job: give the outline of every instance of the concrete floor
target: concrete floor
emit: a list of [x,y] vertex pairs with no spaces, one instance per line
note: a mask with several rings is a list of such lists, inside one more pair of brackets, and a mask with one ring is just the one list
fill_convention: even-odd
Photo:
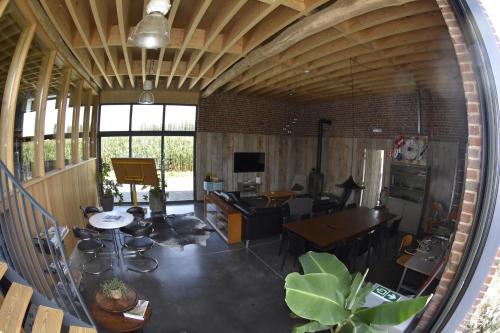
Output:
[[[207,246],[189,245],[182,251],[156,246],[147,253],[158,259],[160,264],[156,271],[149,273],[136,273],[117,267],[97,277],[85,274],[81,284],[84,297],[88,302],[92,302],[101,281],[117,276],[137,290],[141,298],[149,300],[153,310],[152,317],[144,328],[144,332],[173,333],[221,332],[284,333],[290,331],[296,321],[290,318],[290,312],[284,301],[284,278],[289,272],[298,271],[299,267],[294,267],[291,257],[287,262],[284,271],[280,272],[281,258],[277,256],[279,243],[278,238],[260,240],[252,243],[247,250],[243,244],[228,246],[217,233],[213,232],[207,242]],[[395,289],[403,269],[397,265],[391,253],[378,258],[373,254],[368,279]],[[168,214],[180,214],[195,211],[196,215],[202,218],[202,204],[191,205],[167,206]],[[79,264],[83,258],[77,253],[72,259],[74,266]],[[409,274],[408,279],[418,281],[420,277]],[[362,260],[358,260],[360,268]]]

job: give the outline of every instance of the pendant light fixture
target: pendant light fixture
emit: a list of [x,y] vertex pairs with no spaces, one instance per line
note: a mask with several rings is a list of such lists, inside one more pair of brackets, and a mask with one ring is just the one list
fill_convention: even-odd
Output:
[[168,22],[165,16],[168,12],[170,8],[170,0],[150,0],[146,8],[147,15],[137,24],[129,38],[130,42],[137,47],[151,49],[165,48],[170,41],[170,33],[168,30]]
[[338,187],[347,189],[352,190],[362,190],[366,187],[358,185],[355,181],[353,177],[354,157],[354,146],[355,124],[355,115],[354,92],[354,86],[353,71],[352,58],[350,58],[350,66],[351,88],[351,95],[352,117],[352,130],[351,153],[351,174],[347,180],[340,184],[335,185]]
[[[154,104],[154,96],[152,92],[153,87],[153,83],[151,79],[146,79],[143,84],[143,91],[140,96],[139,99],[138,103],[140,104],[147,105]],[[153,65],[153,61],[150,61],[150,65],[149,72],[151,75]]]

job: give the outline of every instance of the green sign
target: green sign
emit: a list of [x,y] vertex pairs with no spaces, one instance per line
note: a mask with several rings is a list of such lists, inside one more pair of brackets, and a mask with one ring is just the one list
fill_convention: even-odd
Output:
[[380,296],[386,300],[391,302],[395,302],[399,300],[401,297],[401,295],[395,292],[394,292],[387,288],[380,286],[379,286],[372,291],[372,292],[377,295]]
[[390,290],[381,286],[378,287],[372,291],[374,293],[378,295],[383,297],[387,295],[390,291]]
[[391,302],[395,302],[399,300],[401,296],[401,295],[398,294],[391,291],[384,296],[384,300],[385,299]]

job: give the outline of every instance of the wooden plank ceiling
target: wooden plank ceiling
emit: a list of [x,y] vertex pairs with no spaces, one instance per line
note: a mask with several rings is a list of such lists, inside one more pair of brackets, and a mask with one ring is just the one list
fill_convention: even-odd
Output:
[[[335,6],[366,1],[328,0],[171,0],[172,6],[167,16],[171,32],[171,44],[164,50],[141,50],[130,45],[127,39],[133,28],[143,16],[146,0],[39,0],[51,21],[83,66],[105,90],[130,86],[140,89],[145,78],[153,79],[158,89],[191,89],[213,92],[208,88],[237,63],[243,61],[250,52],[270,43],[288,28],[310,16]],[[292,99],[303,102],[330,100],[352,96],[352,85],[356,95],[415,91],[417,86],[437,92],[460,89],[459,71],[453,47],[442,16],[434,0],[407,0],[404,4],[374,10],[330,26],[299,41],[279,54],[264,58],[258,63],[232,77],[217,90],[257,96]]]

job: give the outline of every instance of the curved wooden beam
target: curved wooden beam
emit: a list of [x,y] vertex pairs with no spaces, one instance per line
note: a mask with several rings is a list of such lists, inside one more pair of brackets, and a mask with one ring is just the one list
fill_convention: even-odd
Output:
[[24,66],[33,37],[36,29],[36,25],[32,25],[25,28],[20,35],[9,68],[4,90],[0,118],[0,158],[6,165],[10,171],[14,172],[14,132],[16,107],[20,83]]
[[398,6],[415,0],[339,0],[325,9],[307,17],[288,28],[280,34],[271,42],[250,52],[244,59],[236,64],[220,76],[210,85],[204,91],[202,97],[208,97],[215,91],[239,75],[243,73],[255,65],[270,57],[279,54],[303,39],[313,35],[334,26],[339,23],[347,20],[381,8],[393,6]]
[[51,51],[45,55],[42,61],[39,77],[35,94],[34,109],[36,113],[35,126],[35,145],[34,162],[33,177],[42,177],[45,175],[44,160],[44,147],[45,115],[48,92],[56,55],[56,51]]
[[65,120],[68,96],[71,78],[72,71],[71,67],[66,67],[63,71],[60,84],[58,95],[57,107],[58,111],[57,123],[56,138],[56,169],[64,169],[65,165]]

